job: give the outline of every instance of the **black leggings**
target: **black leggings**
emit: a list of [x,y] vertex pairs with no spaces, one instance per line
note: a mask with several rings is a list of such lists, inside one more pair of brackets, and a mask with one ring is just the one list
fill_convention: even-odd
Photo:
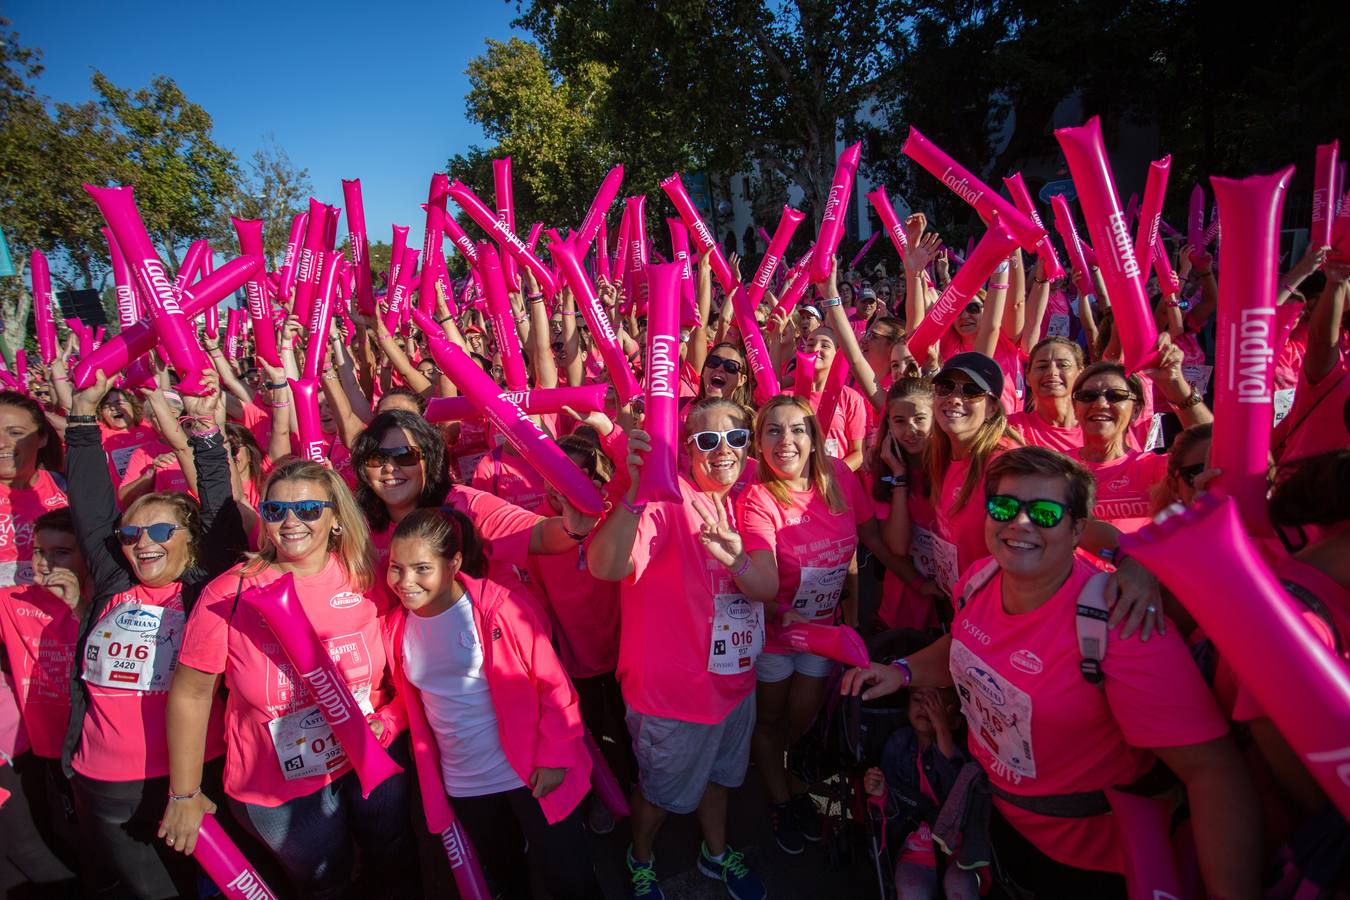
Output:
[[596,676],[572,679],[578,695],[580,711],[583,723],[602,751],[621,786],[626,791],[636,783],[637,766],[625,721],[627,709],[624,703],[620,687],[613,671]]
[[1033,893],[1036,900],[1078,900],[1089,897],[1095,900],[1126,900],[1127,894],[1124,876],[1114,873],[1076,868],[1058,862],[1042,852],[1024,837],[995,809],[991,821],[991,837],[1000,866],[1016,885]]
[[68,785],[57,760],[41,758],[29,751],[14,758],[11,766],[0,765],[0,788],[12,794],[0,809],[0,896],[8,896],[10,891],[23,884],[42,885],[46,889],[44,895],[50,897],[54,886],[74,888],[76,866],[74,820]]
[[473,843],[484,870],[505,900],[531,900],[530,868],[524,851],[528,840],[529,855],[539,863],[547,891],[552,900],[601,900],[603,896],[592,866],[589,842],[584,830],[579,806],[563,820],[549,826],[538,802],[527,788],[474,797],[452,798],[453,809]]

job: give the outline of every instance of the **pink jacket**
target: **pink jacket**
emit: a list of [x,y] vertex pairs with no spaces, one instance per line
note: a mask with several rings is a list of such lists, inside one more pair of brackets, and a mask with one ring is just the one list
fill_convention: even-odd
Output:
[[[497,715],[500,740],[509,764],[527,786],[536,767],[566,768],[564,782],[538,802],[550,825],[568,816],[589,790],[592,763],[583,741],[583,729],[577,695],[528,599],[519,597],[508,586],[459,574],[459,578],[471,597],[474,622],[483,650],[488,686]],[[401,665],[407,611],[401,607],[392,612],[389,660],[398,692],[407,709],[412,746],[428,827],[438,835],[455,820],[442,783],[438,745],[427,721],[418,690],[408,682]]]

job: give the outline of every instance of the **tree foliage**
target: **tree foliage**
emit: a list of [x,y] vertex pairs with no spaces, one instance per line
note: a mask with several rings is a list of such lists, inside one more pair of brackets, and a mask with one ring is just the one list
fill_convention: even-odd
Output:
[[308,209],[307,199],[314,191],[307,169],[295,167],[286,151],[268,134],[251,157],[246,168],[241,171],[219,204],[218,220],[213,224],[212,247],[231,256],[237,249],[237,237],[229,218],[262,219],[264,223],[264,250],[268,259],[274,263],[283,256],[292,218]]

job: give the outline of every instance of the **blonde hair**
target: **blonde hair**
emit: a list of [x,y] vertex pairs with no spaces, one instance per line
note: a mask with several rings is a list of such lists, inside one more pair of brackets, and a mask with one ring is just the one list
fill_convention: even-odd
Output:
[[[987,466],[995,451],[1006,441],[1010,440],[1019,445],[1023,442],[1017,432],[1009,427],[1000,397],[986,393],[986,416],[976,433],[969,450],[971,465],[957,494],[951,513],[955,513],[964,507],[977,487],[982,483]],[[939,426],[933,429],[925,449],[925,461],[932,490],[941,494],[944,477],[954,458],[951,437]]]
[[767,464],[761,447],[762,433],[770,413],[782,407],[793,407],[802,413],[810,435],[812,446],[807,462],[807,478],[817,493],[826,500],[830,513],[837,514],[843,512],[846,507],[842,491],[834,477],[832,462],[825,452],[825,439],[814,411],[806,400],[794,395],[778,395],[769,400],[756,416],[754,430],[754,443],[758,458],[757,473],[758,479],[783,509],[791,508],[792,503],[788,487]]
[[[268,500],[274,486],[285,481],[304,481],[321,484],[333,505],[334,523],[341,531],[330,531],[328,542],[330,552],[336,554],[353,588],[359,591],[368,590],[374,581],[374,550],[366,520],[343,479],[335,471],[318,463],[303,459],[293,458],[279,464],[268,478],[261,493],[262,501]],[[267,537],[264,528],[262,550],[248,555],[245,570],[245,574],[256,574],[277,561],[276,547]]]

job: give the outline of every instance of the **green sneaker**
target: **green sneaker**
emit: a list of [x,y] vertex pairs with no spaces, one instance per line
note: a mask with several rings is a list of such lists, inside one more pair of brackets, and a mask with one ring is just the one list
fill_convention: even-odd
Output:
[[768,894],[761,880],[749,870],[745,863],[743,854],[727,845],[721,860],[715,860],[709,855],[706,843],[701,845],[697,868],[701,873],[710,878],[721,881],[725,884],[729,896],[737,900],[763,900]]
[[640,863],[631,855],[631,844],[627,856],[627,863],[630,874],[630,896],[636,900],[665,900],[664,895],[659,886],[658,881],[654,868],[654,855],[647,863]]

